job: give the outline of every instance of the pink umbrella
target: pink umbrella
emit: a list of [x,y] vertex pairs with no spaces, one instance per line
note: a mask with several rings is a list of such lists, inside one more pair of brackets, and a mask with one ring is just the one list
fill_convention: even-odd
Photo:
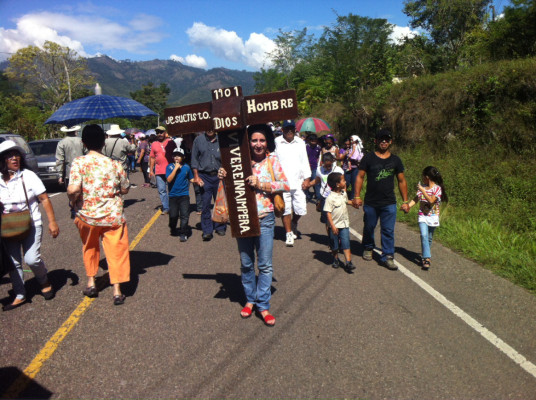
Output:
[[305,118],[300,120],[296,122],[296,130],[300,132],[314,132],[316,133],[322,131],[331,131],[331,127],[325,120],[318,118],[312,117],[308,117],[310,118]]
[[138,139],[142,136],[144,136],[146,135],[142,132],[138,132],[134,135],[136,139]]

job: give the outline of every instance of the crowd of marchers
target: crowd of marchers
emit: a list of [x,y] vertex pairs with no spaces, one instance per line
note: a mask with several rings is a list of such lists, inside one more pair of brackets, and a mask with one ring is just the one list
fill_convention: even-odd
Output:
[[[318,136],[311,132],[296,132],[295,121],[287,120],[280,124],[251,125],[247,129],[251,159],[252,175],[244,178],[255,192],[260,236],[237,238],[242,284],[246,301],[240,312],[241,318],[249,318],[255,310],[267,326],[275,326],[275,319],[270,308],[276,214],[280,215],[285,232],[285,246],[294,247],[300,237],[299,222],[307,213],[307,203],[314,202],[327,236],[332,257],[331,266],[353,274],[356,268],[351,259],[349,207],[363,210],[363,260],[371,261],[375,247],[381,252],[380,263],[390,270],[396,270],[395,253],[395,226],[397,207],[395,183],[402,199],[401,211],[408,213],[411,207],[418,205],[418,219],[421,235],[421,267],[427,270],[431,265],[431,247],[434,231],[439,225],[440,207],[447,197],[441,174],[433,165],[425,167],[413,197],[409,198],[402,160],[390,151],[394,139],[388,129],[376,131],[373,151],[366,153],[361,138],[354,134],[338,146],[333,135]],[[185,243],[193,234],[190,225],[190,186],[193,186],[195,209],[200,216],[203,242],[226,235],[227,223],[213,216],[214,203],[228,173],[222,165],[217,132],[211,131],[198,133],[189,147],[182,138],[170,138],[164,126],[158,126],[152,135],[129,136],[116,124],[105,132],[99,125],[88,125],[80,132],[79,126],[61,128],[66,136],[58,143],[56,155],[60,184],[65,184],[72,218],[79,232],[87,281],[83,295],[91,298],[100,295],[96,284],[102,244],[107,263],[114,305],[121,305],[126,301],[120,285],[130,280],[129,240],[123,198],[134,185],[129,182],[129,174],[140,171],[143,175],[143,190],[154,190],[160,201],[160,214],[167,215],[170,235]],[[44,300],[54,299],[55,291],[48,278],[48,271],[40,252],[43,230],[40,202],[48,220],[48,231],[54,239],[60,232],[46,189],[36,174],[26,166],[23,149],[7,139],[0,144],[0,182],[1,236],[0,248],[2,264],[9,274],[14,296],[2,307],[5,312],[26,304],[23,262],[30,268],[40,285]],[[381,245],[376,247],[374,231],[379,221]],[[273,198],[281,194],[285,205],[277,205]],[[366,188],[363,198],[361,193],[366,180]]]

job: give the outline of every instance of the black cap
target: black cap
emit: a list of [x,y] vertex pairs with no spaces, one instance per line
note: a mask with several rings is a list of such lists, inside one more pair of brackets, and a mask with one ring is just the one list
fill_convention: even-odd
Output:
[[379,140],[380,139],[386,137],[387,137],[390,139],[392,139],[392,133],[387,129],[383,128],[376,132],[375,139]]

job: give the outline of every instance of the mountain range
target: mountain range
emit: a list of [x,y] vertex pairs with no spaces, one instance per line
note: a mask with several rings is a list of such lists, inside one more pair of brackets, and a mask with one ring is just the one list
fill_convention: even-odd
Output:
[[[179,62],[170,60],[133,61],[129,60],[118,61],[106,56],[102,56],[87,58],[88,69],[100,85],[104,94],[116,96],[130,97],[130,93],[141,89],[143,85],[152,82],[156,87],[165,82],[171,90],[168,99],[168,106],[177,106],[211,101],[211,89],[235,86],[241,86],[244,96],[254,94],[254,85],[253,72],[234,70],[223,68],[215,68],[208,70],[186,66]],[[0,71],[4,70],[9,65],[8,61],[0,62]]]
[[254,94],[254,85],[253,72],[233,70],[222,68],[215,68],[208,70],[186,66],[179,62],[170,60],[133,61],[127,60],[117,61],[107,56],[100,56],[87,59],[88,67],[94,77],[101,87],[103,94],[130,97],[130,93],[141,89],[143,85],[152,82],[156,87],[165,82],[171,90],[168,99],[168,106],[175,106],[211,101],[211,89],[229,87],[238,85],[242,87],[243,95],[249,95]]

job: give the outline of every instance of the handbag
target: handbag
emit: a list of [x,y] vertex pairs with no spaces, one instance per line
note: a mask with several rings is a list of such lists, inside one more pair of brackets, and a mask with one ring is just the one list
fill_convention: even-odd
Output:
[[227,223],[229,220],[229,214],[228,205],[225,193],[225,188],[222,180],[220,180],[214,205],[212,212],[212,221],[219,223]]
[[[274,206],[274,213],[277,218],[282,217],[284,213],[285,209],[285,202],[283,198],[282,193],[278,192],[279,193],[274,193],[272,194],[272,198]],[[276,180],[274,175],[273,168],[271,161],[268,155],[268,168],[271,175],[272,181]]]
[[20,241],[26,238],[30,233],[32,222],[29,203],[23,177],[21,174],[21,179],[25,195],[26,202],[28,209],[24,211],[7,213],[2,215],[0,231],[1,229],[1,237],[4,239],[14,241]]

